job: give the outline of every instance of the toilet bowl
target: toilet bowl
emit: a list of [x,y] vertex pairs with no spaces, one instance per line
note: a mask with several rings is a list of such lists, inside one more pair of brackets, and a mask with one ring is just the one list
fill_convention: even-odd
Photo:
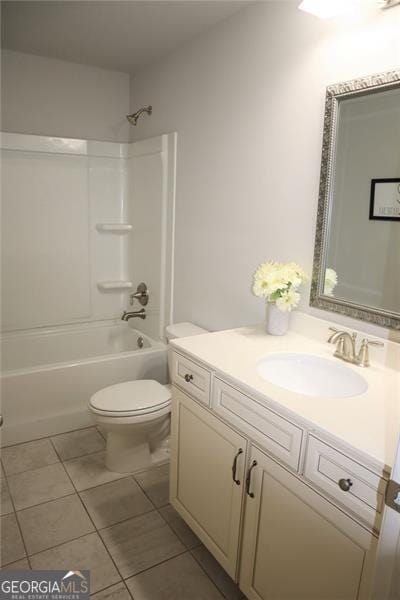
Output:
[[[161,384],[154,380],[135,380],[113,385],[100,390],[91,397],[88,408],[98,426],[105,432],[107,437],[106,448],[106,467],[113,471],[122,473],[138,471],[153,465],[161,464],[169,460],[169,449],[168,445],[170,429],[171,395],[170,386]],[[206,333],[204,329],[190,323],[179,323],[166,327],[166,334],[167,340]]]

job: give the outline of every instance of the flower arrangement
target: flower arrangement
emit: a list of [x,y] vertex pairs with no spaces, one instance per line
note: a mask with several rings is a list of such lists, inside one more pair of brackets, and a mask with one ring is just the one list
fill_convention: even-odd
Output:
[[334,269],[330,268],[327,268],[325,272],[324,291],[324,295],[328,296],[333,297],[333,291],[336,286],[338,282],[338,277],[337,273]]
[[297,291],[299,287],[307,278],[305,273],[299,265],[294,262],[284,263],[270,261],[264,263],[259,266],[254,275],[253,288],[253,292],[256,296],[265,298],[267,302],[275,303],[277,308],[283,312],[289,312],[299,304],[301,294]]

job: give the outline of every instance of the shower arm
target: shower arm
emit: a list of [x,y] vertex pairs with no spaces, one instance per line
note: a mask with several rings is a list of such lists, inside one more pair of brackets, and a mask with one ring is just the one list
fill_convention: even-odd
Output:
[[149,115],[153,114],[152,113],[152,106],[150,105],[146,107],[141,108],[137,111],[136,112],[126,116],[126,117],[130,124],[134,126],[136,126],[139,118],[142,113],[146,113]]

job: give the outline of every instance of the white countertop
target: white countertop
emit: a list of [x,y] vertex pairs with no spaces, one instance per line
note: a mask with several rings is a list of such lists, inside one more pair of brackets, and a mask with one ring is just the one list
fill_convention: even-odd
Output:
[[[281,388],[266,381],[257,373],[256,364],[259,359],[273,352],[299,352],[313,354],[336,361],[333,357],[334,347],[326,342],[330,323],[322,321],[324,334],[319,340],[304,334],[304,321],[298,331],[290,331],[283,337],[268,336],[263,325],[223,331],[174,340],[170,343],[173,347],[186,353],[217,371],[261,397],[273,408],[302,422],[310,428],[320,430],[336,438],[371,460],[379,467],[389,471],[393,465],[397,441],[400,433],[400,401],[399,344],[386,343],[379,356],[377,349],[371,349],[371,367],[363,368],[343,362],[366,378],[368,390],[359,396],[343,398],[325,398],[306,396]],[[316,329],[312,321],[308,321],[313,334],[322,332],[320,323]]]

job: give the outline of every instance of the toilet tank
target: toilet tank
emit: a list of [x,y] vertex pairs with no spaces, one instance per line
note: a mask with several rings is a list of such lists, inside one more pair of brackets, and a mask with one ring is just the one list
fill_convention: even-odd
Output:
[[189,322],[182,322],[169,325],[166,328],[166,337],[168,341],[174,339],[193,336],[208,333],[208,331],[196,325]]

